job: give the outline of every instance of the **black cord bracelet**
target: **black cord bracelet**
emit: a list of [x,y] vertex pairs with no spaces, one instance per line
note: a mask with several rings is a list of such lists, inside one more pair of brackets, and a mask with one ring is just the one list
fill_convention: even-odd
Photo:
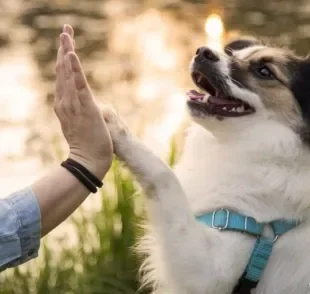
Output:
[[95,176],[87,169],[82,165],[76,161],[70,158],[69,158],[65,161],[69,164],[77,169],[89,180],[96,186],[100,188],[103,186],[103,182],[100,180]]
[[75,176],[90,192],[95,193],[97,192],[97,189],[95,185],[81,172],[76,168],[65,161],[61,163],[61,166],[65,168]]

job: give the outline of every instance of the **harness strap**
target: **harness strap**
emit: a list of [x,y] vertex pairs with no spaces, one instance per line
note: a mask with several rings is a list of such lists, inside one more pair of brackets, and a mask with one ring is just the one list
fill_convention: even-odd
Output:
[[265,238],[263,237],[259,237],[256,242],[246,269],[246,272],[245,279],[255,282],[259,281],[263,271],[266,266],[272,251],[274,243],[272,239]]
[[[226,230],[235,231],[246,233],[253,235],[257,238],[254,248],[244,273],[240,279],[238,285],[234,288],[233,293],[246,294],[250,294],[251,290],[256,287],[267,264],[273,248],[274,243],[281,235],[294,228],[299,224],[299,221],[277,220],[267,223],[258,223],[254,218],[242,215],[238,213],[222,208],[209,213],[207,213],[197,217],[197,219],[211,227],[222,231]],[[262,236],[263,230],[265,225],[268,225],[272,228],[275,238],[267,238]]]
[[210,213],[208,213],[198,216],[197,219],[202,222],[213,228],[220,230],[231,230],[250,234],[258,236],[262,234],[264,228],[264,224],[256,222],[254,218],[242,215],[238,213],[225,209],[221,208]]

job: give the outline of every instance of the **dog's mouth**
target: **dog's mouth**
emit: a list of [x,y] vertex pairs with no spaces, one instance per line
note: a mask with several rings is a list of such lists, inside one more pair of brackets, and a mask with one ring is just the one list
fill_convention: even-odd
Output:
[[199,72],[192,72],[192,78],[196,85],[205,92],[211,94],[201,93],[195,90],[190,90],[187,94],[189,98],[188,105],[193,108],[201,111],[210,115],[215,115],[221,117],[238,117],[251,114],[255,112],[254,108],[246,102],[234,97],[224,94],[222,90],[215,87],[204,75]]

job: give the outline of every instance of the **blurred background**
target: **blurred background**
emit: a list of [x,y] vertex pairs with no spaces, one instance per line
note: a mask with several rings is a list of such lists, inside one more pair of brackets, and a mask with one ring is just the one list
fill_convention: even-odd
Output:
[[[259,37],[282,46],[289,46],[301,54],[307,54],[310,34],[310,2],[306,0],[225,0],[219,1],[181,0],[0,0],[0,174],[1,198],[29,184],[66,156],[66,146],[53,110],[56,53],[63,24],[68,23],[74,27],[78,53],[99,103],[110,103],[115,105],[128,125],[153,150],[172,165],[180,154],[187,121],[185,102],[185,93],[192,85],[188,72],[189,61],[198,46],[205,45],[212,46],[220,50],[226,41],[239,35],[250,35]],[[17,269],[7,271],[0,275],[0,294],[67,293],[149,293],[148,289],[139,290],[138,271],[140,259],[132,249],[136,239],[142,233],[137,225],[144,218],[143,197],[130,174],[115,161],[104,188],[98,195],[93,196],[67,221],[44,240],[39,258]]]

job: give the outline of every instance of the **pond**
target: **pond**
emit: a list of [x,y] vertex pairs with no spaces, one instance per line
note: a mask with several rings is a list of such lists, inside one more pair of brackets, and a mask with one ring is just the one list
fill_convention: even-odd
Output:
[[[305,55],[308,51],[308,41],[310,34],[310,2],[305,0],[286,1],[282,0],[269,1],[265,0],[188,1],[172,0],[135,1],[131,0],[56,0],[50,1],[18,0],[0,1],[0,76],[1,80],[0,95],[0,155],[1,171],[0,184],[4,193],[1,197],[31,182],[53,164],[57,164],[60,157],[66,155],[66,148],[53,108],[56,52],[58,44],[58,36],[64,23],[70,23],[75,28],[77,51],[80,56],[93,90],[99,103],[111,103],[116,106],[127,123],[155,152],[164,157],[168,150],[173,136],[181,146],[185,127],[187,123],[185,103],[185,93],[192,85],[188,72],[188,64],[197,47],[207,43],[221,47],[227,38],[244,34],[262,37],[269,42],[291,47],[299,53]],[[205,23],[210,15],[216,16],[209,26]]]

